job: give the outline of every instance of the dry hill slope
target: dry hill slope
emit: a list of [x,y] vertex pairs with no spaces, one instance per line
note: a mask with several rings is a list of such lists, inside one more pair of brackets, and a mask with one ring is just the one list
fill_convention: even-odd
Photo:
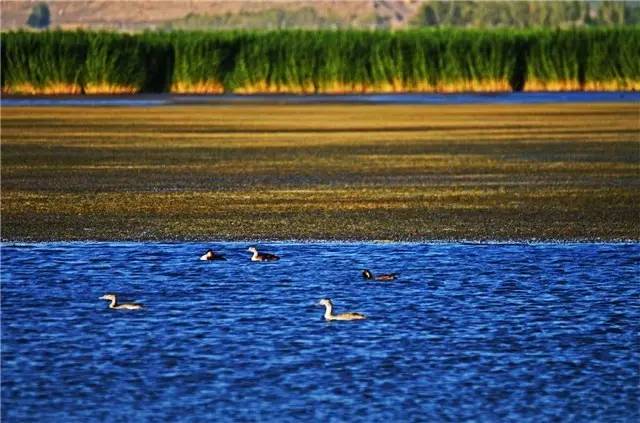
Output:
[[[47,1],[51,14],[51,27],[70,28],[99,28],[129,30],[138,30],[163,27],[167,22],[179,21],[191,16],[212,17],[216,16],[265,13],[269,11],[282,11],[294,13],[304,9],[312,10],[315,15],[325,21],[339,23],[343,25],[359,27],[377,25],[382,25],[397,28],[403,27],[419,8],[420,2],[416,0],[408,1],[361,0],[349,1],[342,0],[320,1],[223,1],[219,0],[191,1],[164,0],[158,1],[145,0],[119,1],[61,1]],[[1,24],[3,30],[15,29],[24,27],[32,7],[41,1],[24,1],[2,0],[1,5],[2,9]]]

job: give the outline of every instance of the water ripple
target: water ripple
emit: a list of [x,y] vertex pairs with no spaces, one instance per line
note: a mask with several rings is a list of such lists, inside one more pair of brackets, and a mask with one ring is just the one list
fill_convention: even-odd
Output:
[[[332,421],[498,420],[503,421],[637,421],[640,352],[638,346],[640,245],[634,244],[479,244],[271,243],[263,248],[283,257],[276,263],[250,263],[247,243],[42,243],[2,245],[2,421],[164,420],[193,421],[294,421],[322,419]],[[317,300],[332,297],[338,311],[360,311],[370,318],[357,322],[324,322]],[[141,312],[113,312],[98,296],[116,291],[122,299],[145,303]],[[364,281],[359,273],[366,267],[376,272],[400,272],[400,280],[389,283]],[[226,254],[228,261],[206,262],[197,260],[207,247]]]

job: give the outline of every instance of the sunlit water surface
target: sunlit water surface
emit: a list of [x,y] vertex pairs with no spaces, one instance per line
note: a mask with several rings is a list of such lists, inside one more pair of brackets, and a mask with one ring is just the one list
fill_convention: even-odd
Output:
[[170,94],[145,94],[102,96],[98,95],[80,96],[5,96],[0,99],[0,106],[12,107],[21,106],[60,106],[81,107],[104,106],[129,106],[150,107],[171,105],[222,104],[241,104],[245,103],[256,104],[323,104],[327,103],[348,104],[520,104],[604,102],[608,103],[640,101],[640,93],[630,91],[608,92],[574,92],[523,92],[477,93],[410,93],[388,94],[321,95],[290,95],[284,94],[250,95],[192,95]]
[[[638,421],[640,289],[638,275],[640,244],[465,244],[275,243],[263,245],[266,250],[283,256],[277,263],[250,263],[247,243],[70,243],[6,244],[2,245],[2,421],[400,421],[467,420],[490,421]],[[365,321],[325,323],[317,303],[322,297],[331,297],[338,311],[359,311],[370,317]],[[110,292],[146,305],[142,311],[114,311],[97,297]],[[391,283],[365,282],[359,274],[365,266],[375,272],[400,271],[400,280]],[[229,261],[204,262],[197,259],[208,246],[225,253]]]

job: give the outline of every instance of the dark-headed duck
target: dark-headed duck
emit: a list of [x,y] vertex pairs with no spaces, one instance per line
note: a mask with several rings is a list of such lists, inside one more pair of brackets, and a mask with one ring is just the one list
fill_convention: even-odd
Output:
[[392,281],[396,279],[398,274],[394,273],[386,274],[382,274],[375,276],[367,269],[363,269],[362,275],[365,279],[369,280],[384,281]]
[[200,260],[209,260],[207,261],[214,260],[226,260],[226,258],[222,255],[216,253],[210,249],[208,250],[207,250],[205,254],[200,257]]

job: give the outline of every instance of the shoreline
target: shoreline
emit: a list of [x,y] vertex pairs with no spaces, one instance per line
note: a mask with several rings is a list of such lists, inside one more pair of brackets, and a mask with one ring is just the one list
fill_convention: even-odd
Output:
[[271,245],[325,244],[329,245],[352,244],[384,244],[411,245],[447,245],[451,244],[462,245],[528,245],[532,246],[541,245],[640,245],[640,239],[603,239],[599,238],[567,239],[476,239],[411,239],[399,240],[361,239],[354,238],[344,239],[243,239],[236,238],[224,239],[217,238],[208,239],[149,239],[145,238],[115,239],[43,239],[39,240],[19,239],[7,239],[1,238],[0,246],[27,244],[27,245],[40,244],[114,244],[133,245],[142,243],[155,244],[199,244],[203,243],[212,244],[248,244],[253,243]]

